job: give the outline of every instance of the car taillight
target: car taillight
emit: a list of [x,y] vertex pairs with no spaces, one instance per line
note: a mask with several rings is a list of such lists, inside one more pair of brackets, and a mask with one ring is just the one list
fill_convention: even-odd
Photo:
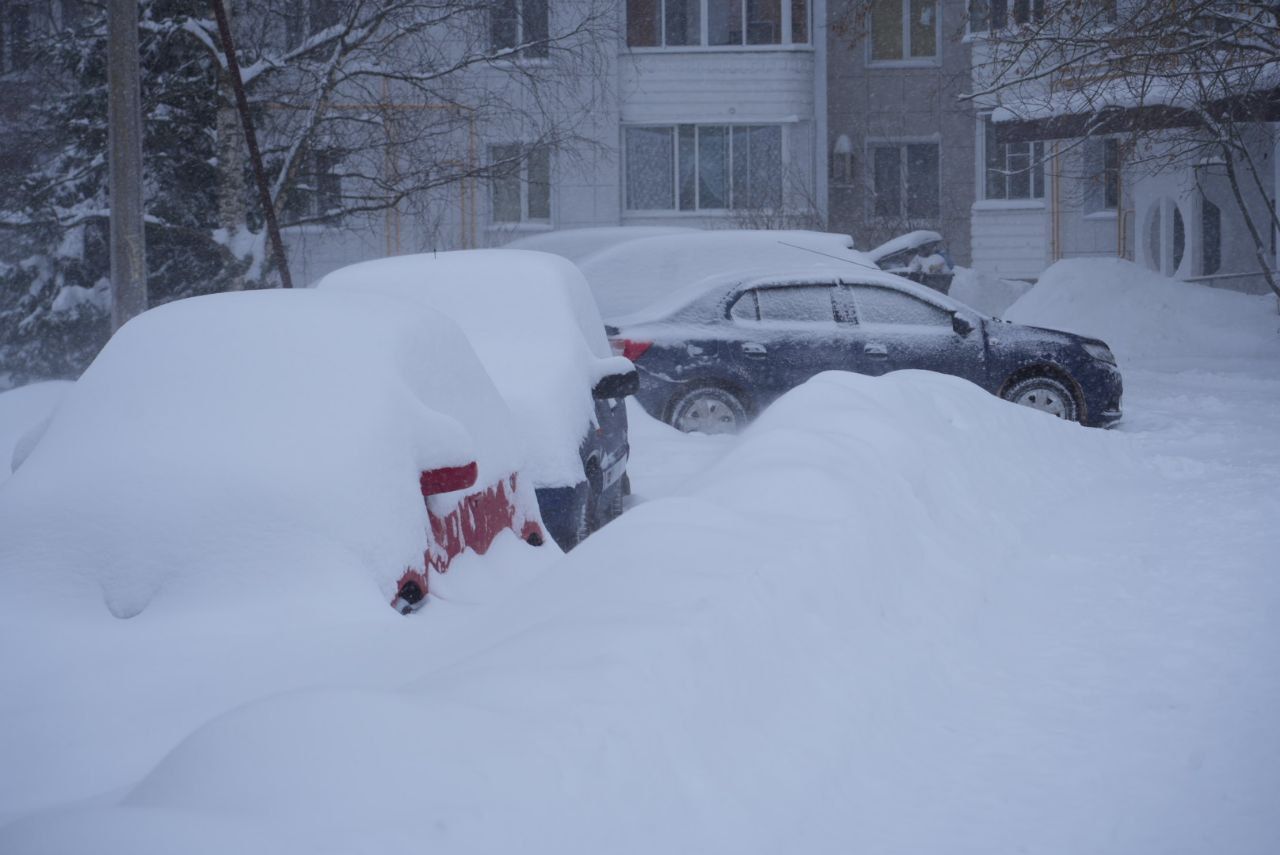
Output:
[[652,342],[648,341],[641,341],[621,338],[610,340],[611,347],[615,355],[620,355],[634,362],[638,359],[652,346]]

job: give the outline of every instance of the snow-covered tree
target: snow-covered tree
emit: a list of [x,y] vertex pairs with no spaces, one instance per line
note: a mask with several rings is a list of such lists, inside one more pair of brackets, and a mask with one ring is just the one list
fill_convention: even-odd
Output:
[[991,35],[975,48],[974,88],[970,97],[983,106],[996,108],[997,125],[1020,122],[1054,138],[1122,137],[1130,163],[1141,162],[1151,169],[1220,170],[1252,244],[1259,273],[1279,297],[1271,235],[1280,228],[1271,186],[1271,145],[1261,144],[1268,124],[1280,118],[1280,7],[1271,2],[1227,0],[1096,0],[1057,4],[1012,0],[974,0],[970,4],[970,29]]
[[[75,376],[93,357],[109,335],[109,200],[107,191],[106,26],[104,10],[87,9],[78,20],[32,32],[31,103],[10,122],[5,141],[20,153],[5,159],[0,213],[0,370],[13,384],[30,378]],[[217,66],[207,49],[186,31],[192,20],[206,13],[202,0],[141,0],[140,42],[145,149],[144,153],[148,290],[153,304],[224,289],[230,279],[244,272],[247,262],[234,256],[217,233],[215,132]]]
[[[506,174],[553,148],[573,150],[592,143],[580,132],[602,95],[598,65],[609,60],[616,10],[611,0],[568,0],[552,9],[545,0],[249,0],[230,3],[239,62],[276,212],[288,223],[360,228],[386,209],[426,213],[439,191],[465,184],[474,198],[475,183]],[[33,103],[17,117],[0,118],[0,132],[26,145],[25,157],[5,160],[0,176],[13,191],[0,200],[0,379],[76,375],[106,339],[108,290],[106,163],[105,13],[87,5],[81,18],[32,33],[39,71],[28,76]],[[223,47],[207,0],[140,0],[148,287],[151,304],[190,295],[275,282],[263,259],[261,216],[231,110]],[[519,141],[492,158],[485,140]]]

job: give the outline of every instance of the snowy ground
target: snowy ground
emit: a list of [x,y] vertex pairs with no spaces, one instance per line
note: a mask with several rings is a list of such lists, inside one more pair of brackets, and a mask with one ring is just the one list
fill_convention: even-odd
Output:
[[[57,613],[0,615],[0,852],[353,852],[357,851],[530,852],[1273,853],[1280,838],[1280,572],[1280,343],[1273,314],[1238,334],[1160,345],[1140,323],[1100,330],[1122,356],[1126,418],[1114,431],[1085,430],[999,401],[954,378],[910,372],[879,378],[827,374],[786,396],[740,438],[682,436],[633,410],[633,508],[568,557],[505,540],[486,558],[463,557],[419,616],[354,610],[345,624],[301,613],[214,620],[196,604],[86,628]],[[1061,326],[1099,321],[1076,298],[1095,270],[1070,267],[1009,314]],[[1185,294],[1144,283],[1173,316],[1186,321]],[[1251,307],[1224,297],[1193,308],[1211,321]]]

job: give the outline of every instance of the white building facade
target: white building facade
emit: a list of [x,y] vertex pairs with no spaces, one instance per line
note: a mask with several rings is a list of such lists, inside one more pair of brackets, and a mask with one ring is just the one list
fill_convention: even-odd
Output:
[[[824,36],[825,0],[629,0],[614,7],[617,39],[588,69],[560,68],[566,87],[591,87],[588,97],[565,101],[592,105],[575,125],[579,143],[532,150],[518,166],[498,176],[462,181],[434,190],[428,203],[382,213],[342,227],[302,226],[285,228],[295,279],[306,283],[343,264],[383,255],[501,245],[519,237],[554,229],[622,225],[683,225],[703,227],[813,225],[826,220],[826,88]],[[536,139],[538,129],[490,120],[471,128],[467,156],[499,163]],[[555,30],[562,7],[533,0],[490,4],[491,32],[503,39],[502,15],[515,14],[518,28]],[[531,57],[514,63],[558,63],[564,59]],[[546,15],[547,24],[529,23],[538,14]],[[477,73],[501,76],[500,66]]]

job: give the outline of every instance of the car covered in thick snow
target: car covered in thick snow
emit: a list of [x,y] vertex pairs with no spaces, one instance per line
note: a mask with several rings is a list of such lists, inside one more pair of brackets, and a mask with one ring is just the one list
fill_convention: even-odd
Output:
[[531,484],[521,471],[521,452],[508,409],[461,332],[445,316],[389,299],[307,291],[257,291],[194,297],[149,310],[123,326],[72,387],[0,492],[0,598],[37,601],[125,618],[162,605],[175,608],[183,602],[232,603],[238,608],[306,609],[309,602],[387,602],[407,613],[425,603],[431,574],[444,572],[465,549],[483,554],[504,531],[537,545],[544,539]]
[[1091,426],[1104,426],[1121,418],[1122,381],[1112,351],[1101,341],[1069,333],[1012,324],[986,316],[938,292],[885,272],[830,266],[826,269],[767,275],[737,273],[714,276],[633,315],[611,321],[610,334],[616,349],[637,365],[642,383],[636,399],[654,416],[682,430],[715,433],[736,431],[773,400],[822,371],[838,369],[876,376],[900,369],[923,369],[961,376],[1005,399]]
[[949,292],[954,273],[942,235],[934,231],[916,230],[896,237],[871,250],[867,254],[880,268],[929,287],[944,294]]
[[564,230],[526,238],[511,245],[559,254],[574,262],[585,276],[605,321],[638,311],[709,276],[735,270],[763,272],[847,264],[853,269],[879,269],[871,256],[853,249],[853,241],[848,235],[803,230],[693,229],[627,226]]
[[612,353],[600,315],[582,273],[566,258],[542,252],[506,250],[473,250],[393,257],[351,265],[324,276],[316,286],[321,290],[370,291],[426,304],[447,314],[463,329],[514,414],[516,426],[527,447],[526,471],[536,490],[543,521],[558,544],[567,550],[620,514],[629,485],[626,469],[629,453],[625,399],[639,387],[634,365]]

